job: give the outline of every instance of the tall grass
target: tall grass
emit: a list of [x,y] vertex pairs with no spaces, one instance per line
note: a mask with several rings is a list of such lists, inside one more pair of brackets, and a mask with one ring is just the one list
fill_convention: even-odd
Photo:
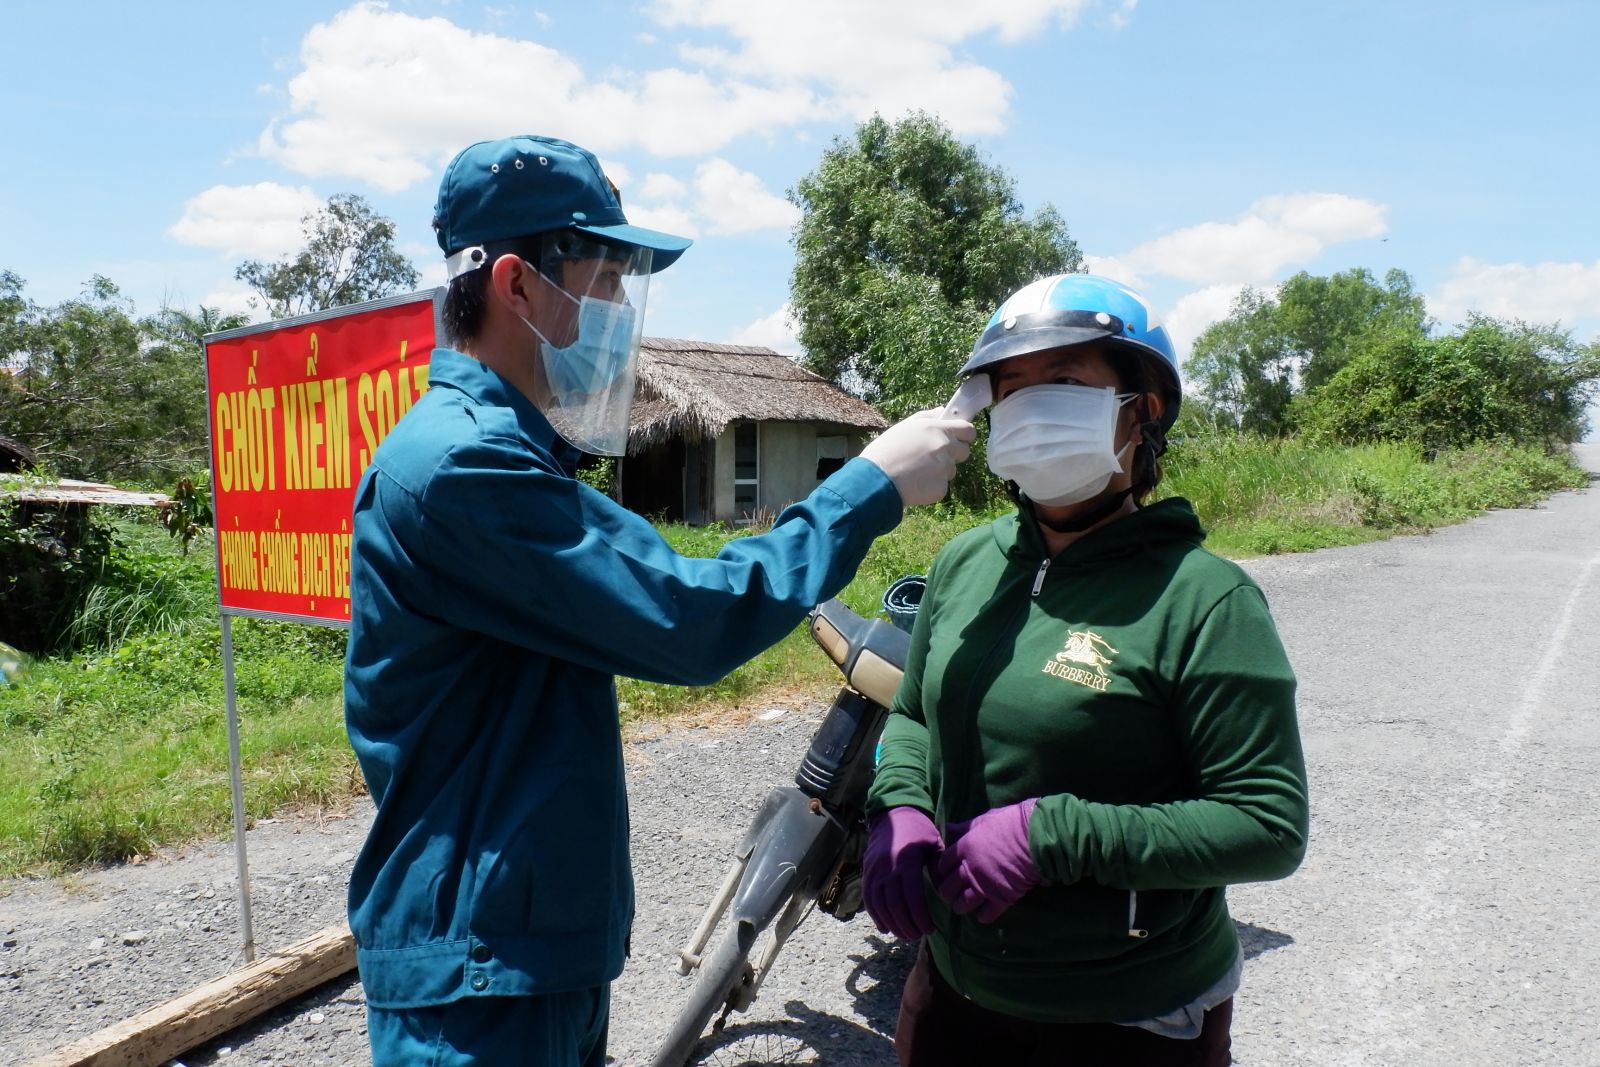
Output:
[[[165,844],[225,830],[231,812],[214,561],[207,552],[183,555],[154,525],[126,519],[116,529],[122,547],[75,624],[87,648],[69,657],[36,659],[12,685],[0,686],[0,875],[123,860]],[[341,705],[343,632],[239,618],[233,625],[248,811],[257,817],[288,805],[343,802],[361,784],[343,730]]]
[[[213,559],[204,549],[185,556],[155,526],[124,520],[117,530],[124,546],[77,624],[89,651],[32,663],[13,685],[0,685],[0,875],[118,861],[168,843],[225,831],[230,817],[223,688]],[[1312,448],[1290,441],[1224,435],[1190,438],[1174,444],[1162,493],[1190,498],[1211,534],[1212,549],[1237,556],[1341,545],[1454,521],[1485,508],[1526,505],[1559,488],[1584,485],[1587,477],[1570,464],[1535,451],[1494,445],[1430,457],[1396,444],[1347,449]],[[255,817],[287,806],[339,804],[363,787],[344,733],[341,706],[343,631],[239,618],[233,624],[248,811]],[[712,686],[688,688],[618,680],[623,719],[630,723],[824,696],[839,684],[837,674],[799,626],[790,636]],[[877,541],[841,598],[863,614],[877,612],[884,589],[901,575],[925,572],[941,546],[957,534],[1010,509],[1000,504],[986,513],[945,506],[913,509],[895,531]],[[712,555],[745,528],[665,526],[663,535],[686,555]]]
[[[754,704],[817,698],[839,685],[839,676],[830,661],[816,651],[803,624],[774,646],[710,686],[682,687],[619,678],[618,697],[624,723],[712,710],[734,710]],[[880,612],[882,595],[889,584],[902,575],[925,573],[940,547],[957,534],[993,516],[949,505],[912,509],[896,530],[877,540],[839,598],[859,612],[870,615]],[[729,539],[761,532],[757,529],[671,524],[659,527],[667,540],[683,555],[714,556]]]
[[89,592],[83,607],[69,628],[69,646],[97,649],[113,648],[137,634],[182,630],[215,613],[216,595],[213,560],[209,552],[189,554],[170,551],[169,538],[158,526],[129,517],[119,526],[118,537],[123,547],[108,560],[108,573]]
[[1167,474],[1159,493],[1189,498],[1210,534],[1207,547],[1224,555],[1242,557],[1346,545],[1457,522],[1489,508],[1526,506],[1556,490],[1587,485],[1587,476],[1564,457],[1546,455],[1542,450],[1490,443],[1473,449],[1426,454],[1416,445],[1377,443],[1353,447],[1309,446],[1295,439],[1264,438],[1237,434],[1215,434],[1176,441],[1167,458]]

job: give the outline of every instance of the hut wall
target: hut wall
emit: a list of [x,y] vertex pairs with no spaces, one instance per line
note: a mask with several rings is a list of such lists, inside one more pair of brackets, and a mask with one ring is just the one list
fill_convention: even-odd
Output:
[[818,427],[809,423],[781,423],[770,422],[761,424],[762,467],[759,500],[762,511],[775,515],[789,504],[808,495],[819,482],[816,476]]
[[[815,423],[764,422],[756,425],[759,459],[756,506],[765,518],[774,516],[791,503],[808,495],[818,484],[819,438],[844,438],[846,456],[859,455],[866,436],[862,431]],[[740,503],[736,487],[736,441],[739,422],[729,426],[714,444],[715,457],[709,471],[713,489],[709,495],[714,520],[732,523],[745,518],[748,507]]]
[[734,508],[734,425],[730,424],[714,441],[714,457],[711,465],[712,487],[710,495],[712,502],[712,514],[710,518],[714,521],[731,522],[735,519]]

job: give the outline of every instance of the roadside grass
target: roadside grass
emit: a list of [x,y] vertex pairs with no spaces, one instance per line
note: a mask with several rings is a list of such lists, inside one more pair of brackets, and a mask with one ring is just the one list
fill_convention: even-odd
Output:
[[[712,719],[756,705],[773,706],[830,695],[841,681],[835,667],[814,646],[803,624],[778,643],[709,687],[680,687],[620,678],[617,684],[621,714],[624,725],[642,725],[651,721],[695,716]],[[995,515],[946,504],[909,511],[896,530],[875,542],[852,581],[838,597],[864,616],[880,613],[883,591],[900,576],[924,572],[941,545],[959,533]],[[678,552],[692,556],[713,556],[731,538],[760,532],[760,528],[733,531],[721,526],[699,527],[670,524],[657,527]]]
[[1530,506],[1553,492],[1588,485],[1587,475],[1563,456],[1549,456],[1540,450],[1493,443],[1427,458],[1414,446],[1388,442],[1349,447],[1311,447],[1292,439],[1267,439],[1235,434],[1185,438],[1171,449],[1161,493],[1189,498],[1209,533],[1207,547],[1233,559],[1361,543],[1456,523],[1489,509]]
[[[213,557],[204,547],[184,556],[161,529],[129,515],[116,524],[122,548],[77,625],[89,652],[34,661],[13,685],[0,685],[0,877],[60,872],[149,853],[156,848],[229,831],[231,817],[223,687]],[[1587,476],[1567,461],[1533,450],[1494,445],[1427,458],[1403,445],[1312,449],[1297,442],[1218,434],[1174,442],[1161,492],[1191,499],[1209,532],[1208,547],[1234,558],[1357,543],[1456,522],[1488,508],[1526,506],[1557,490],[1587,485]],[[339,807],[365,788],[344,734],[341,701],[344,631],[240,618],[233,621],[247,811],[252,818],[292,808]],[[618,679],[623,724],[640,729],[667,722],[712,721],[757,708],[827,697],[840,682],[830,662],[812,646],[803,627],[710,687],[678,687]],[[1010,509],[982,512],[942,505],[911,511],[899,528],[876,543],[841,599],[865,614],[878,612],[883,589],[901,575],[924,572],[940,546],[958,533]],[[664,525],[662,534],[685,555],[712,556],[729,540],[757,530]]]

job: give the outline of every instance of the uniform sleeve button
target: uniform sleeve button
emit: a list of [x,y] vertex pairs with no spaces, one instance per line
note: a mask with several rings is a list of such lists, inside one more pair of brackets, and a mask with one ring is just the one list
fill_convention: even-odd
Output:
[[472,975],[469,984],[474,991],[482,991],[488,986],[489,980],[487,976],[481,973],[476,973]]
[[480,944],[472,948],[470,955],[472,961],[480,964],[488,962],[492,957],[492,952],[486,945]]

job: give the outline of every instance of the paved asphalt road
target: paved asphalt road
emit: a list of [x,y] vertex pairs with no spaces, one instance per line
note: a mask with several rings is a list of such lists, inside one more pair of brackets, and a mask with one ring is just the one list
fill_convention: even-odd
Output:
[[[1600,785],[1600,492],[1562,494],[1537,509],[1498,512],[1429,536],[1252,563],[1249,568],[1267,591],[1301,682],[1301,720],[1312,778],[1313,836],[1307,862],[1291,880],[1230,891],[1238,919],[1272,931],[1285,943],[1250,962],[1239,1004],[1239,1059],[1249,1064],[1500,1065],[1548,1064],[1589,1067],[1600,1063],[1600,864],[1595,807]],[[1587,469],[1600,473],[1600,445],[1579,452]]]

